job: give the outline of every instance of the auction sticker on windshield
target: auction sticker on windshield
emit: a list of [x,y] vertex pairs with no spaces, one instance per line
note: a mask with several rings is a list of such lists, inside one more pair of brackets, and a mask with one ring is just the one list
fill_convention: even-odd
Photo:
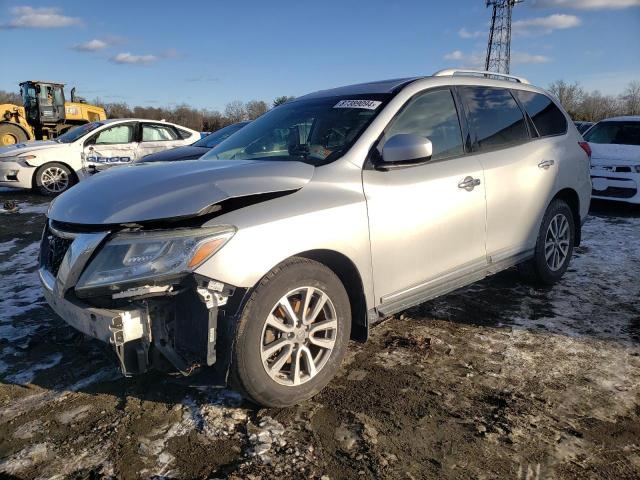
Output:
[[381,101],[367,100],[341,100],[332,108],[358,108],[365,109],[374,110],[382,103]]

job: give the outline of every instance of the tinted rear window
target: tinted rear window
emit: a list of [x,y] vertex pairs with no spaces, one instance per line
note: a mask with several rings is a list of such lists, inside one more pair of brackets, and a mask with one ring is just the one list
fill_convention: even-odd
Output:
[[514,90],[513,92],[520,102],[532,120],[541,137],[564,134],[567,130],[567,122],[564,115],[551,99],[544,95],[538,93],[519,90]]
[[529,137],[524,117],[517,103],[508,90],[504,89],[484,87],[461,87],[459,90],[463,101],[467,109],[471,132],[476,136],[477,149],[481,151],[498,148],[526,141]]

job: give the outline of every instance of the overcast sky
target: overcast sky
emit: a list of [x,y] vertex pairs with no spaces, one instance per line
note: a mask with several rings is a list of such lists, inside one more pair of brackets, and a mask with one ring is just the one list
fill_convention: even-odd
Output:
[[[229,100],[271,99],[280,95],[299,95],[319,89],[371,80],[428,74],[449,66],[476,66],[484,61],[490,16],[484,0],[428,1],[343,0],[299,1],[147,1],[139,0],[21,2],[0,1],[0,39],[3,67],[0,89],[17,92],[19,81],[34,79],[57,81],[77,86],[79,95],[108,102],[123,101],[133,105],[167,105],[187,103],[197,107],[222,109]],[[630,80],[640,80],[640,0],[527,0],[513,9],[512,73],[522,75],[544,87],[557,78],[580,82],[584,87],[619,94]]]

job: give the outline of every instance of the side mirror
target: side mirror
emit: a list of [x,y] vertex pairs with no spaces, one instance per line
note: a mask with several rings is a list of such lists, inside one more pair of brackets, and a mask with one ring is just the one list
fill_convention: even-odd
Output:
[[[433,153],[433,147],[430,139],[414,134],[396,134],[385,142],[382,151],[382,161],[386,164],[408,164],[423,163],[430,160]],[[387,167],[391,165],[383,165],[383,167]]]

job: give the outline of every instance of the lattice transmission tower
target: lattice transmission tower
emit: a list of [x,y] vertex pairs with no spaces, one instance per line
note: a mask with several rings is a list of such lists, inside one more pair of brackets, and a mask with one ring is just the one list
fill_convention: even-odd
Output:
[[485,70],[508,74],[510,71],[510,55],[512,12],[513,7],[524,0],[486,0],[486,7],[492,7],[492,18],[485,65]]

